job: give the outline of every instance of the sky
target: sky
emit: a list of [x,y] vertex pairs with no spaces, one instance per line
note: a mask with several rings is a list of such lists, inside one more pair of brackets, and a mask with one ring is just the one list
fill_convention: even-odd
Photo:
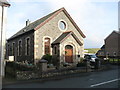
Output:
[[54,11],[60,8],[64,7],[68,12],[76,23],[86,36],[86,37],[84,40],[85,44],[85,48],[100,48],[104,43],[104,39],[114,30],[118,30],[118,1],[120,0],[8,0],[11,5],[8,9],[7,28],[6,37],[8,38],[10,37],[24,27],[25,27],[25,23],[28,18],[31,22],[32,22]]

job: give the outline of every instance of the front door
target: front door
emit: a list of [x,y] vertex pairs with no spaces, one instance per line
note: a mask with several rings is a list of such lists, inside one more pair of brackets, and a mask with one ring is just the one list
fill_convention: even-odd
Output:
[[65,62],[70,63],[74,62],[73,61],[73,47],[69,45],[68,44],[65,48]]

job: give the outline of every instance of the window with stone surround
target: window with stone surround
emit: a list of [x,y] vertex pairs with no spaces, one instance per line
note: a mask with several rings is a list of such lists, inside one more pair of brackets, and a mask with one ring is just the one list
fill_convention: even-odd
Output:
[[18,56],[21,56],[22,54],[22,41],[20,39],[18,42]]
[[67,25],[66,21],[61,19],[61,20],[58,21],[58,28],[62,31],[66,31],[67,29]]
[[30,38],[27,38],[26,41],[26,55],[30,55]]
[[15,42],[13,42],[12,45],[12,56],[16,55],[15,54]]
[[47,55],[45,54],[50,54],[50,37],[49,39],[48,37],[44,39],[44,54]]
[[116,52],[113,52],[113,55],[116,56],[117,55]]
[[10,49],[10,45],[8,43],[7,48],[7,53],[9,57]]

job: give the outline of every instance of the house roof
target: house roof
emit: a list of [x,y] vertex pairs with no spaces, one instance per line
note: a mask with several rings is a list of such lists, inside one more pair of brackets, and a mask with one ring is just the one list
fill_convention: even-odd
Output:
[[31,23],[27,26],[26,26],[15,34],[11,37],[7,40],[9,40],[21,35],[32,30],[34,30],[34,28],[35,28],[47,19],[55,13],[58,11],[54,11],[56,12],[50,13],[50,14],[39,19]]
[[25,27],[15,34],[10,38],[8,40],[12,39],[27,32],[33,30],[38,30],[38,29],[49,21],[57,15],[62,11],[67,15],[70,20],[76,28],[78,31],[82,36],[84,39],[86,37],[77,25],[74,21],[70,16],[66,10],[64,9],[66,8],[62,8],[60,9],[59,9],[55,11],[54,12],[49,14],[50,15],[45,16],[42,18],[37,20],[32,23],[31,23],[27,26]]
[[8,0],[0,0],[0,5],[6,6],[10,6],[10,4],[6,1]]
[[116,31],[114,30],[113,32],[108,35],[105,39],[105,40],[110,37],[113,33],[115,33],[119,35],[120,35],[120,31]]
[[101,48],[101,49],[105,49],[105,45],[104,44]]
[[118,34],[120,34],[120,29],[119,31],[114,31]]
[[65,32],[60,35],[52,44],[53,45],[62,43],[63,41],[71,35],[73,36],[76,41],[77,41],[79,45],[83,45],[79,39],[77,37],[72,31],[67,31],[69,32]]

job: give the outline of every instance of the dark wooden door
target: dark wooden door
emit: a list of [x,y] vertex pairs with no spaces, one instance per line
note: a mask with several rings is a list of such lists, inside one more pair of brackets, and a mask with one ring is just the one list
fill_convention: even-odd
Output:
[[72,63],[73,61],[73,49],[65,49],[65,61],[69,63]]

